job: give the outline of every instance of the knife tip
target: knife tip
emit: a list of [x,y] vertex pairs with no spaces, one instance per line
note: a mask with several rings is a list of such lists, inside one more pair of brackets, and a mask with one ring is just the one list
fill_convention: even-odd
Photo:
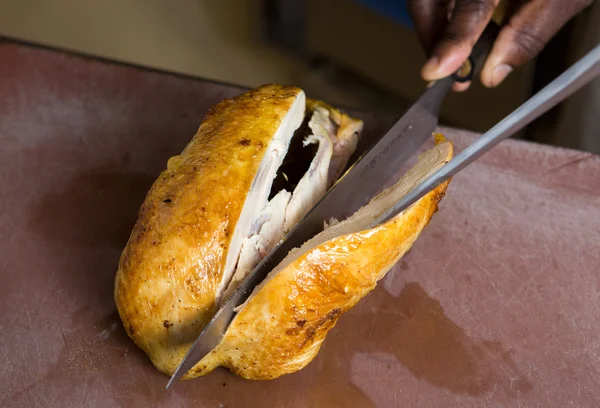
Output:
[[165,391],[169,390],[169,389],[178,379],[178,377],[177,372],[173,374],[173,375],[168,382],[165,388]]

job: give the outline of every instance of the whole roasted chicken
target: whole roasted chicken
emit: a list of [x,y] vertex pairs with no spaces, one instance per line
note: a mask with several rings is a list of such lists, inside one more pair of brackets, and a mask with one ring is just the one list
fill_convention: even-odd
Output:
[[[266,85],[217,104],[208,112],[195,136],[179,156],[172,157],[148,193],[120,261],[115,283],[115,301],[126,331],[160,371],[171,375],[195,339],[223,301],[259,262],[312,207],[343,172],[358,142],[363,124],[322,102],[309,100],[299,88],[277,85]],[[436,210],[448,183],[442,184],[390,221],[371,229],[373,220],[452,157],[452,144],[439,136],[436,146],[423,154],[417,163],[404,177],[346,220],[332,220],[321,233],[290,253],[239,308],[221,343],[183,378],[202,376],[220,365],[247,379],[271,379],[302,369],[315,357],[328,332],[340,316],[364,297],[411,246]]]

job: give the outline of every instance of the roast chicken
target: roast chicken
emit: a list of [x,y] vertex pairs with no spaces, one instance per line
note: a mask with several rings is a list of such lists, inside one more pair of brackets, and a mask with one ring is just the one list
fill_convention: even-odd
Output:
[[[223,301],[258,263],[311,208],[343,172],[358,142],[363,124],[322,102],[308,99],[299,88],[277,85],[266,85],[215,105],[205,117],[196,135],[180,155],[173,157],[147,194],[128,242],[121,256],[115,282],[115,301],[126,332],[159,370],[168,375],[172,374],[195,339]],[[449,182],[442,184],[389,222],[373,226],[374,220],[425,177],[445,164],[452,157],[452,144],[439,136],[436,146],[424,153],[416,164],[404,177],[346,220],[331,220],[321,233],[290,253],[239,308],[221,343],[186,374],[184,379],[205,375],[220,365],[247,379],[271,379],[302,369],[315,357],[328,332],[340,316],[366,295],[411,246],[437,209]]]

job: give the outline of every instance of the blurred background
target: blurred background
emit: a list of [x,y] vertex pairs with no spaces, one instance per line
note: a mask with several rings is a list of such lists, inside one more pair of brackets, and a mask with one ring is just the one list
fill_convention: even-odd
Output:
[[[59,0],[0,0],[0,35],[136,64],[252,87],[271,82],[294,84],[303,88],[308,94],[342,106],[364,110],[402,113],[403,109],[422,92],[425,84],[418,75],[425,57],[414,35],[404,0]],[[518,70],[499,88],[490,91],[477,84],[465,94],[453,94],[445,105],[442,114],[443,124],[484,132],[542,87],[600,41],[600,2],[596,1],[588,10],[569,23],[535,61]],[[596,81],[568,101],[544,116],[517,136],[524,139],[600,153],[600,82]]]

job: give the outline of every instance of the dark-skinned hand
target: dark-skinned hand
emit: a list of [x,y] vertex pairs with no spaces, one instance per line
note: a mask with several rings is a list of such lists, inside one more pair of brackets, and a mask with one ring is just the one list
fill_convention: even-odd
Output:
[[[429,57],[421,72],[423,80],[434,81],[454,73],[470,54],[473,46],[491,19],[495,9],[501,0],[408,0],[408,10],[415,23],[417,35]],[[592,0],[507,0],[508,10],[513,10],[505,18],[503,27],[481,72],[480,77],[484,86],[494,87],[500,84],[513,70],[536,56],[556,33],[572,18],[593,2]],[[455,84],[454,90],[461,91],[467,89],[469,84]]]

